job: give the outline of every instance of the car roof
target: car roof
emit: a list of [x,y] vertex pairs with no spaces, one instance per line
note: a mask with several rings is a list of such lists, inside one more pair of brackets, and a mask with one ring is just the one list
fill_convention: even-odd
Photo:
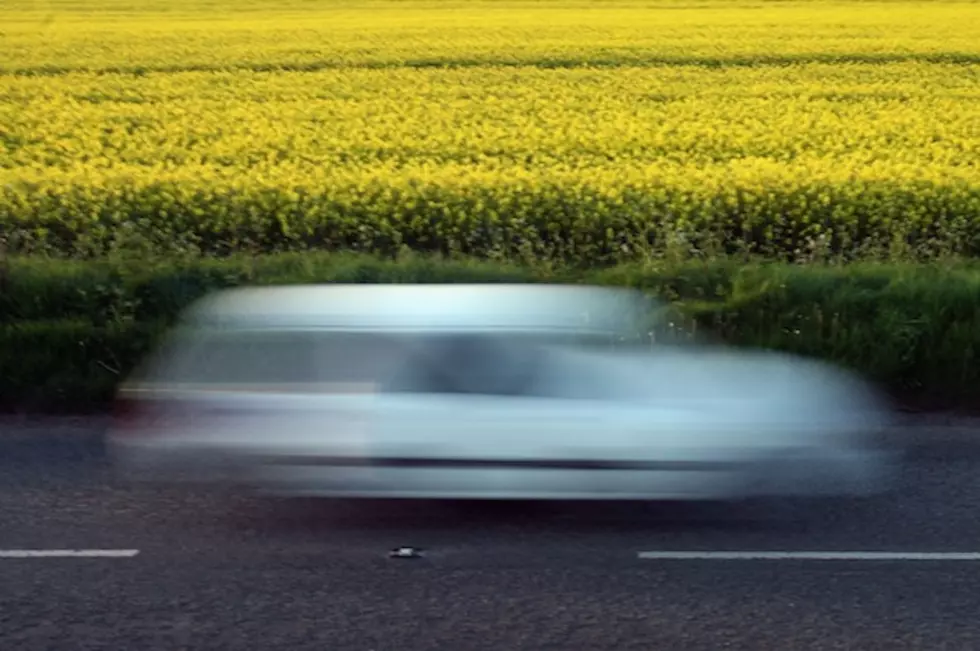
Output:
[[651,305],[643,294],[628,289],[575,285],[533,284],[315,284],[240,288],[221,291],[204,298],[185,313],[183,321],[188,325],[218,325],[234,328],[312,328],[319,329],[435,332],[440,331],[559,331],[585,333],[632,333],[643,314],[649,314]]

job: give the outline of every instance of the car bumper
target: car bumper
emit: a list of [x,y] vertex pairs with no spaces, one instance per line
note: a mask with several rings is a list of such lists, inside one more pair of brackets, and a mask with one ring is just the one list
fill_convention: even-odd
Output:
[[747,497],[868,497],[888,492],[896,486],[900,454],[889,450],[857,449],[840,448],[836,449],[802,450],[777,454],[757,464],[749,474],[746,491]]

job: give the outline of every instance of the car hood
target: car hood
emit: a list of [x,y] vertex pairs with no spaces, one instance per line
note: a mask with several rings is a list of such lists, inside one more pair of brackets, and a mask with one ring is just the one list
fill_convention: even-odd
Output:
[[849,371],[825,362],[777,352],[690,347],[686,348],[665,348],[639,353],[635,351],[610,353],[599,364],[605,371],[602,376],[609,379],[608,389],[630,400],[641,400],[665,409],[702,411],[722,416],[734,424],[788,426],[807,429],[877,430],[887,426],[891,419],[886,399],[871,384]]

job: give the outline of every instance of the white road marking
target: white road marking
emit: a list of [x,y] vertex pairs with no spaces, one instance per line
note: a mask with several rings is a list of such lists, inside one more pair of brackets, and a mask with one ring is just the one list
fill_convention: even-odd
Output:
[[80,549],[76,550],[60,549],[27,549],[21,550],[9,549],[0,551],[0,558],[14,559],[27,558],[131,558],[138,554],[140,550],[124,549]]
[[980,552],[901,552],[841,551],[647,551],[637,553],[640,560],[820,560],[843,561],[980,561]]

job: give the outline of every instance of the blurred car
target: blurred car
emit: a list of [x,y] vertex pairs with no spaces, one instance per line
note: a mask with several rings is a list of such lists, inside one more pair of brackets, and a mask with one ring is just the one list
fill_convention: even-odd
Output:
[[631,290],[579,286],[577,285],[318,285],[236,289],[213,294],[192,307],[160,350],[119,390],[119,418],[107,437],[113,460],[126,475],[137,479],[215,481],[281,494],[331,497],[666,500],[734,499],[760,496],[869,495],[887,489],[895,456],[879,445],[875,434],[888,424],[888,412],[868,383],[828,364],[777,353],[649,344],[647,334],[659,306]]

